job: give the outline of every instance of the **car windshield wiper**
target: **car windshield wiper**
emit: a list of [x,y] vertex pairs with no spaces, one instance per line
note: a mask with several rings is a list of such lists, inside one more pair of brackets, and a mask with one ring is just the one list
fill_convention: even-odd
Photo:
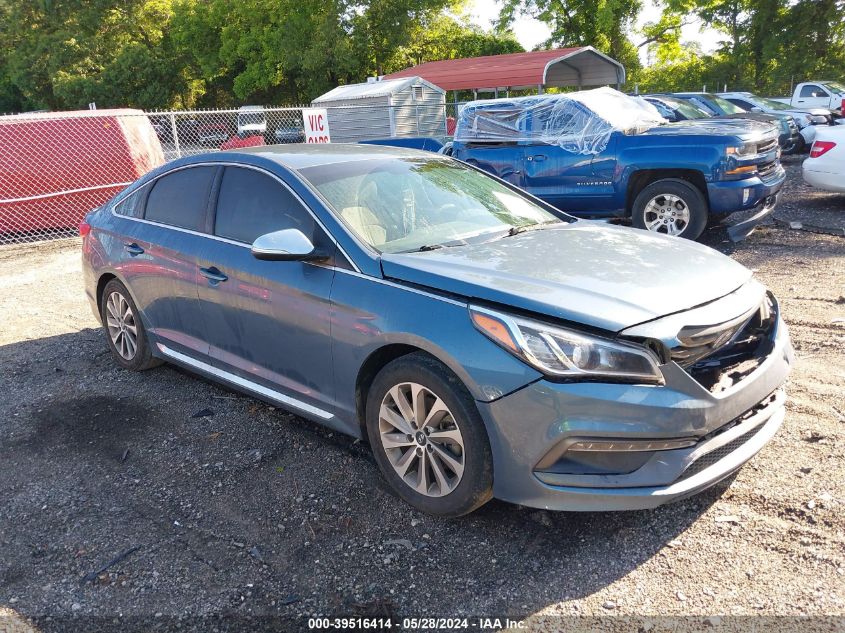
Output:
[[422,246],[411,249],[404,250],[399,252],[403,253],[426,252],[446,248],[469,245],[466,240],[461,239],[443,243],[424,244]]
[[540,230],[554,224],[562,224],[563,222],[558,220],[554,220],[525,226],[517,226],[511,227],[503,237],[508,237],[531,231]]

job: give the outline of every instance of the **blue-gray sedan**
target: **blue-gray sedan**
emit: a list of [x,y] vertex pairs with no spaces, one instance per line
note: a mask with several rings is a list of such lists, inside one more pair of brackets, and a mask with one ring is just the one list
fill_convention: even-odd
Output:
[[450,158],[405,149],[356,145],[287,145],[202,155],[171,162],[140,179],[82,223],[86,291],[118,364],[137,371],[167,360],[350,435],[368,439],[384,477],[402,499],[431,514],[453,516],[470,512],[494,496],[518,504],[560,510],[619,510],[651,507],[701,491],[733,473],[769,441],[784,420],[784,384],[793,353],[775,298],[741,265],[711,249],[685,240],[572,218],[500,180]]

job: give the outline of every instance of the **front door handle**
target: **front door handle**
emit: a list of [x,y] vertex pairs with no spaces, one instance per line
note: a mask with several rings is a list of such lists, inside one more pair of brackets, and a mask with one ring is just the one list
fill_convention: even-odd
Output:
[[223,273],[218,269],[213,266],[208,268],[199,268],[201,274],[208,279],[210,283],[214,284],[227,281],[229,277]]
[[547,156],[545,155],[535,155],[531,157],[528,158],[532,159],[537,162],[546,160]]
[[144,249],[137,244],[133,242],[134,243],[125,243],[124,246],[125,251],[131,256],[136,256],[144,253]]

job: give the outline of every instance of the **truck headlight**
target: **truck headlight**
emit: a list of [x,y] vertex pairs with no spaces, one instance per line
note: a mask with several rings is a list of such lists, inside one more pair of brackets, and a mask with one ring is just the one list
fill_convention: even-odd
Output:
[[728,156],[745,157],[753,156],[757,154],[757,143],[746,143],[736,146],[729,146],[725,149]]
[[547,376],[581,379],[600,378],[618,381],[663,384],[663,378],[659,368],[659,361],[651,351],[636,344],[612,340],[550,325],[540,322],[504,314],[472,305],[470,315],[476,328],[494,342]]

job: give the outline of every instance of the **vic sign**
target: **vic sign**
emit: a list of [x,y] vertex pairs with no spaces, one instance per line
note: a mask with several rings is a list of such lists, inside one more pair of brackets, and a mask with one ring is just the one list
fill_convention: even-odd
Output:
[[305,138],[305,143],[331,143],[330,137],[329,125],[327,117],[327,113],[325,109],[302,109]]

